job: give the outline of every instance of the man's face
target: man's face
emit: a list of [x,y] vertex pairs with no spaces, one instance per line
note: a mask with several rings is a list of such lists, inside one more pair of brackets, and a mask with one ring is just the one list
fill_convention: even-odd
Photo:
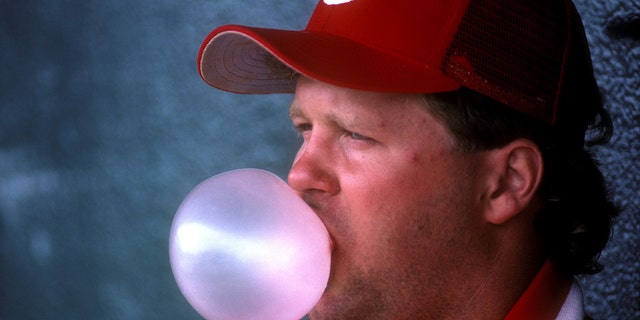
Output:
[[485,223],[478,216],[479,196],[477,168],[482,159],[482,154],[467,154],[456,150],[453,138],[447,129],[428,112],[423,97],[419,95],[389,94],[358,91],[337,87],[302,77],[299,82],[290,111],[292,122],[304,139],[289,174],[289,183],[312,207],[328,228],[333,240],[332,267],[329,283],[323,296],[310,315],[315,319],[391,319],[414,318],[427,319],[429,315],[437,315],[455,303],[457,291],[470,290],[465,284],[481,241]]

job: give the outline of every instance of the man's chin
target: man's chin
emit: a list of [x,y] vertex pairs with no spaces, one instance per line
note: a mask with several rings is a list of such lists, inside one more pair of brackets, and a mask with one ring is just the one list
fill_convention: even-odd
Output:
[[356,319],[355,315],[357,315],[361,312],[355,312],[354,303],[355,301],[351,298],[343,296],[338,297],[337,295],[325,292],[325,293],[314,307],[309,313],[309,318],[313,320],[325,320],[348,319]]
[[339,316],[332,309],[332,307],[335,308],[337,304],[334,300],[332,303],[332,297],[329,293],[325,293],[314,307],[308,314],[309,318],[313,320],[330,319],[340,319],[335,317]]

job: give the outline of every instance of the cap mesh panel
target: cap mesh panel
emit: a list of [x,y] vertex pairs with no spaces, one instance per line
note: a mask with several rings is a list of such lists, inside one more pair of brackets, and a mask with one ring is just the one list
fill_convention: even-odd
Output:
[[460,82],[465,86],[530,115],[548,121],[553,118],[558,88],[561,83],[562,63],[566,46],[567,20],[563,1],[542,0],[530,1],[482,0],[472,1],[448,50],[443,61],[443,71]]

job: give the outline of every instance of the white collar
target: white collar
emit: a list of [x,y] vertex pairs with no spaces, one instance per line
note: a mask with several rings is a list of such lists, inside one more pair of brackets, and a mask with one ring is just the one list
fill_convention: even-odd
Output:
[[579,283],[574,279],[570,290],[555,320],[583,320],[585,315],[584,310],[582,290]]

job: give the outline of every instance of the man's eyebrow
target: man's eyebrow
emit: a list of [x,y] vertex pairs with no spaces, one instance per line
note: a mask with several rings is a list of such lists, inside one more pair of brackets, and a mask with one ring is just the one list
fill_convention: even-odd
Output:
[[[332,114],[324,115],[323,117],[325,121],[333,123],[342,128],[356,130],[369,130],[376,129],[378,126],[359,120],[359,117],[357,115],[348,113],[344,114],[338,114],[330,113]],[[289,118],[300,118],[305,119],[307,118],[303,110],[296,105],[295,103],[291,103],[289,110]]]
[[359,121],[355,115],[351,114],[344,114],[340,115],[332,114],[326,118],[332,122],[342,128],[349,129],[363,129],[367,127],[366,123]]
[[290,118],[296,117],[300,117],[304,118],[304,114],[296,104],[292,102],[290,105],[288,113]]

